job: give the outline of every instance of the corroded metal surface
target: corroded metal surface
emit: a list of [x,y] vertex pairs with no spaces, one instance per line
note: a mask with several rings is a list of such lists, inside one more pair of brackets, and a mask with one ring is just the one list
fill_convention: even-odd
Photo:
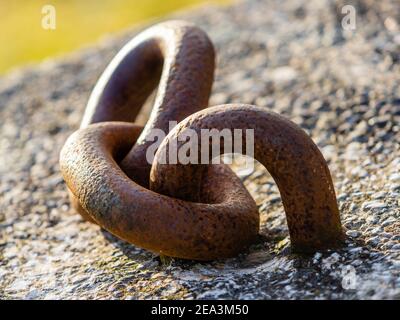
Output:
[[[150,182],[151,189],[161,193],[183,199],[200,200],[196,198],[201,192],[203,177],[209,176],[209,165],[187,164],[158,164],[164,151],[168,157],[169,141],[176,139],[179,148],[186,144],[178,136],[187,129],[194,130],[200,138],[200,129],[216,129],[221,131],[225,129],[254,129],[254,157],[266,167],[273,177],[279,188],[285,210],[293,249],[298,252],[310,252],[338,246],[343,239],[341,224],[334,188],[328,167],[321,153],[308,135],[299,127],[287,119],[275,113],[250,105],[239,105],[233,104],[212,107],[192,115],[177,125],[163,141],[157,152],[152,166]],[[246,146],[246,136],[242,134],[242,146]],[[200,153],[202,141],[198,139],[198,149]],[[222,142],[220,148],[220,155],[224,152]],[[208,152],[210,162],[212,152]]]
[[[122,161],[117,161],[120,165],[103,173],[114,177],[123,172],[129,177],[121,191],[120,197],[128,201],[123,209],[125,219],[113,217],[111,213],[96,217],[93,210],[103,213],[107,206],[104,201],[116,202],[116,198],[110,199],[102,198],[103,202],[99,202],[99,195],[115,195],[112,186],[94,183],[92,173],[98,176],[99,169],[97,162],[103,149],[92,153],[87,140],[103,139],[103,135],[95,135],[96,139],[88,139],[85,133],[78,135],[83,139],[69,148],[67,142],[61,157],[61,167],[70,192],[71,203],[82,216],[89,221],[97,223],[121,238],[156,252],[178,257],[205,260],[217,258],[237,253],[253,241],[258,232],[259,220],[257,209],[254,201],[235,174],[225,165],[211,167],[208,181],[204,180],[204,202],[208,203],[214,198],[226,201],[229,205],[218,209],[218,213],[206,204],[195,204],[188,202],[177,203],[175,199],[167,198],[139,186],[147,187],[151,166],[145,158],[147,148],[152,142],[149,136],[155,128],[169,132],[169,121],[181,121],[187,116],[207,106],[212,84],[214,69],[214,50],[212,44],[204,32],[190,24],[178,20],[160,24],[143,32],[124,47],[113,60],[102,75],[92,93],[81,124],[81,128],[91,127],[92,123],[122,120],[126,122],[134,121],[147,97],[160,80],[154,106],[149,120],[140,135],[129,137],[129,131],[119,137],[133,146]],[[99,127],[116,136],[118,129],[110,123]],[[224,243],[220,242],[228,233],[223,231],[229,223],[234,226],[231,236]],[[149,227],[139,227],[140,223],[133,229],[128,230],[134,221],[147,221]],[[87,171],[83,170],[72,176],[70,170],[83,167],[92,169]],[[79,183],[80,188],[89,187],[92,196],[88,196],[88,191],[78,191],[75,182]],[[240,240],[232,236],[239,231],[248,229]],[[95,199],[96,210],[86,203],[88,199]],[[231,202],[232,190],[241,195],[234,198],[240,202]],[[222,194],[220,188],[226,185],[231,187]],[[220,226],[220,230],[209,229],[216,223]],[[113,139],[107,147],[117,148]],[[186,216],[188,211],[196,217],[190,219]],[[143,208],[136,203],[148,203]],[[145,230],[150,227],[151,232]],[[180,214],[185,216],[179,219]],[[200,214],[203,209],[204,215]]]
[[129,177],[144,186],[148,186],[148,178],[150,170],[150,165],[146,160],[145,156],[147,148],[152,142],[149,138],[152,129],[159,129],[169,133],[169,121],[179,121],[207,106],[213,81],[215,58],[213,45],[204,31],[189,23],[182,21],[170,21],[158,24],[144,31],[125,45],[110,63],[98,81],[90,98],[80,127],[84,127],[88,124],[105,121],[116,121],[133,122],[145,101],[153,90],[158,86],[155,102],[149,119],[135,145],[122,162],[121,166]]
[[[151,251],[175,257],[202,260],[208,260],[233,256],[253,242],[259,231],[259,216],[255,203],[239,179],[226,165],[162,165],[156,160],[152,167],[146,158],[146,150],[153,140],[149,138],[155,128],[169,132],[169,121],[183,121],[170,133],[171,138],[187,127],[198,131],[204,128],[221,130],[226,129],[255,129],[255,156],[272,174],[280,190],[288,222],[293,247],[296,251],[305,252],[337,246],[343,238],[335,194],[327,165],[315,144],[301,129],[291,122],[273,113],[249,105],[227,105],[210,108],[190,116],[207,105],[212,83],[214,66],[214,53],[212,45],[204,32],[189,24],[175,21],[158,25],[144,32],[125,46],[112,61],[98,82],[89,101],[80,129],[68,139],[61,153],[60,167],[71,193],[72,203],[83,216],[121,238]],[[149,120],[144,128],[132,124],[145,100],[157,84],[160,77],[155,104]],[[164,138],[162,149],[169,147]],[[151,169],[151,190],[148,190]]]
[[[101,76],[91,94],[81,124],[81,129],[93,123],[108,121],[115,121],[134,122],[146,100],[154,89],[158,86],[156,97],[150,118],[132,149],[121,162],[121,168],[130,178],[144,187],[148,187],[148,180],[151,166],[146,159],[146,149],[152,142],[149,135],[153,129],[160,129],[165,132],[169,132],[169,121],[181,121],[187,116],[207,106],[213,81],[215,58],[214,48],[206,33],[197,27],[185,21],[168,21],[154,26],[144,31],[135,37],[122,48],[109,64]],[[72,205],[86,220],[94,222],[90,216],[82,207],[74,195],[70,192],[70,200]]]
[[202,260],[210,260],[234,255],[253,242],[259,231],[259,214],[254,201],[243,186],[241,182],[226,165],[211,165],[203,185],[208,189],[204,192],[205,200],[215,204],[189,202],[162,195],[142,187],[125,175],[117,163],[117,156],[125,151],[139,135],[141,128],[133,124],[121,122],[106,122],[89,126],[74,133],[67,141],[61,152],[61,169],[67,185],[96,223],[117,236],[134,244],[155,252],[175,257]]

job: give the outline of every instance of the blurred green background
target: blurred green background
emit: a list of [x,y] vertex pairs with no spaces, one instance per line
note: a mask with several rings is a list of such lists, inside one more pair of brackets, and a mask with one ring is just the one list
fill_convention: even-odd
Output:
[[[120,30],[151,18],[160,17],[173,11],[206,3],[226,4],[230,0],[121,0],[0,0],[0,74],[16,66],[41,60],[50,56],[56,55],[70,51],[97,40],[106,34]],[[42,9],[43,5],[53,5],[56,10],[56,30],[46,30],[42,28]]]

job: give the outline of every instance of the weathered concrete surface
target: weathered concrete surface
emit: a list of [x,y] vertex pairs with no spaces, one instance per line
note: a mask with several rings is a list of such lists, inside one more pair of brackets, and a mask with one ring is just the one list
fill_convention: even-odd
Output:
[[[77,128],[91,89],[107,63],[117,51],[137,30],[114,36],[93,47],[82,50],[66,57],[14,72],[0,78],[0,176],[0,298],[50,299],[107,298],[129,299],[172,298],[319,298],[400,298],[400,43],[400,4],[397,0],[371,1],[250,1],[225,8],[208,8],[178,15],[203,27],[217,45],[218,69],[210,105],[234,102],[256,104],[284,114],[308,131],[321,149],[328,161],[335,184],[343,223],[347,229],[348,241],[342,250],[303,257],[290,254],[286,224],[277,189],[269,175],[260,167],[250,176],[243,179],[260,206],[263,238],[247,252],[234,259],[201,264],[187,261],[163,261],[150,253],[120,241],[92,224],[85,222],[70,208],[66,190],[58,169],[58,154],[67,136]],[[357,28],[354,32],[341,30],[341,5],[351,3],[357,9]],[[356,276],[347,275],[346,270],[354,271]]]

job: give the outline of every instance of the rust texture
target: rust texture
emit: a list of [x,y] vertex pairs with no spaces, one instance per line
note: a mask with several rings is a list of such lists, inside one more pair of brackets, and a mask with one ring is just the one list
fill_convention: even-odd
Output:
[[[207,106],[212,84],[214,68],[214,49],[206,34],[197,27],[181,21],[172,21],[154,26],[140,34],[122,48],[101,76],[91,95],[79,130],[67,140],[60,154],[60,167],[70,192],[72,204],[84,218],[99,225],[120,238],[154,252],[174,257],[201,260],[208,260],[229,257],[241,252],[256,239],[259,229],[259,216],[256,204],[237,176],[225,165],[160,164],[160,154],[169,147],[169,141],[187,128],[198,132],[202,129],[255,129],[255,156],[269,171],[278,185],[286,213],[293,250],[300,252],[308,252],[337,246],[344,239],[332,181],[327,164],[315,144],[297,125],[276,114],[250,105],[226,105],[203,109]],[[152,164],[146,161],[146,150],[153,141],[150,137],[154,128],[169,132],[169,121],[180,122],[162,143]],[[133,123],[145,101],[158,84],[156,99],[149,119],[144,128]]]
[[[298,252],[311,252],[338,246],[343,239],[341,224],[334,188],[328,167],[319,149],[302,129],[292,122],[277,114],[255,106],[247,105],[232,104],[212,107],[201,111],[187,118],[178,124],[163,141],[156,154],[151,171],[150,182],[151,189],[160,193],[182,199],[198,201],[202,191],[198,189],[204,178],[209,175],[209,165],[189,164],[159,164],[160,157],[166,150],[167,160],[169,142],[173,139],[178,142],[178,150],[187,142],[177,137],[187,129],[194,130],[201,138],[200,129],[232,129],[254,129],[254,158],[264,165],[276,182],[280,192],[286,215],[291,241],[292,248]],[[242,146],[246,148],[246,135],[242,134]],[[224,154],[223,143],[220,143],[220,154]],[[197,151],[201,151],[201,141],[199,137]],[[210,162],[212,153],[210,148],[208,153]]]
[[[111,61],[101,76],[91,94],[80,127],[84,128],[90,124],[107,121],[115,121],[134,122],[146,100],[154,89],[158,86],[155,99],[150,118],[134,146],[121,162],[120,166],[130,178],[144,187],[148,187],[151,165],[146,160],[146,149],[152,142],[149,136],[154,128],[161,129],[168,134],[169,128],[169,120],[179,122],[189,115],[207,106],[213,80],[215,64],[215,55],[213,45],[205,32],[192,24],[182,21],[168,21],[154,26],[142,32],[126,44]],[[94,222],[90,215],[81,206],[78,199],[70,192],[70,200],[72,205],[86,220]]]
[[255,240],[259,229],[259,217],[257,207],[238,177],[225,165],[211,166],[204,185],[207,189],[204,194],[209,203],[198,203],[180,200],[157,193],[143,187],[133,181],[120,169],[116,158],[132,145],[132,140],[139,135],[141,127],[124,122],[103,122],[77,131],[69,138],[61,152],[61,169],[67,185],[96,223],[117,236],[129,242],[157,253],[175,257],[202,260],[218,259],[234,255],[241,251]]
[[214,48],[206,33],[192,24],[182,21],[169,21],[154,26],[146,30],[134,38],[123,47],[110,63],[98,81],[90,97],[81,125],[82,128],[92,123],[107,121],[116,121],[133,122],[147,98],[158,85],[154,105],[149,119],[135,145],[122,162],[121,165],[128,176],[143,186],[148,186],[148,179],[151,166],[146,160],[145,156],[147,148],[153,141],[148,139],[152,129],[160,129],[167,133],[169,132],[169,121],[179,121],[203,108],[207,107],[213,81],[215,58]]

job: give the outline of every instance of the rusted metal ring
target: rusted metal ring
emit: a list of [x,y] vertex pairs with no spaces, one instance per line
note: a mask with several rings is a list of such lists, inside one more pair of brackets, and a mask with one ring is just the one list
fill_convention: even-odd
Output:
[[[285,211],[290,235],[292,248],[298,252],[311,252],[338,246],[343,239],[341,224],[334,188],[328,167],[321,153],[310,137],[297,125],[285,118],[275,113],[250,105],[237,105],[233,104],[211,107],[190,116],[178,124],[163,141],[156,154],[152,167],[150,178],[150,187],[154,191],[177,198],[194,200],[205,176],[209,176],[209,166],[196,164],[159,164],[161,158],[164,152],[168,159],[168,148],[171,140],[177,141],[177,150],[186,143],[184,139],[179,139],[179,135],[187,129],[194,130],[199,138],[203,129],[214,129],[218,130],[229,129],[250,129],[254,130],[254,158],[264,165],[276,182],[280,192]],[[197,139],[197,149],[200,154],[202,140]],[[247,139],[242,135],[242,144],[245,148]],[[222,147],[219,154],[223,154],[223,144],[218,144]],[[210,159],[212,154],[210,150]]]
[[[175,257],[204,260],[233,256],[251,243],[258,234],[259,224],[258,211],[254,201],[236,175],[225,165],[191,166],[160,165],[157,160],[152,166],[146,160],[146,150],[152,142],[149,136],[155,128],[168,132],[168,121],[179,121],[205,107],[210,93],[214,67],[214,52],[210,41],[204,32],[190,24],[175,21],[161,24],[147,30],[125,46],[105,70],[92,93],[80,129],[69,138],[61,152],[60,165],[63,176],[71,192],[73,204],[83,216],[121,238],[152,251]],[[256,136],[256,158],[266,166],[278,184],[287,216],[292,243],[296,251],[311,251],[335,246],[343,239],[336,200],[328,168],[318,149],[304,132],[288,120],[255,107],[241,105],[211,108],[187,118],[169,136],[187,127],[196,129],[211,128],[255,128]],[[155,105],[149,120],[144,128],[132,124],[146,98],[157,84],[160,77]],[[154,191],[148,190],[151,167],[151,187]],[[164,140],[162,148],[168,148],[168,143]],[[295,183],[296,175],[301,183]],[[256,120],[252,125],[248,119]],[[253,127],[256,122],[261,128]],[[212,111],[216,114],[213,121]]]
[[163,195],[144,188],[127,177],[118,164],[118,157],[128,149],[139,135],[142,128],[125,122],[103,122],[77,131],[68,139],[62,150],[60,165],[63,176],[69,188],[96,223],[120,238],[154,252],[174,257],[201,260],[209,260],[233,256],[253,242],[259,231],[259,215],[255,203],[236,175],[225,165],[212,165],[202,184],[205,188],[202,193],[207,203],[198,203],[180,200]]
[[98,81],[91,95],[81,124],[81,128],[93,123],[108,121],[115,121],[134,122],[142,106],[150,94],[158,85],[154,105],[148,121],[134,146],[122,161],[121,166],[127,175],[141,185],[147,187],[151,165],[146,159],[146,149],[153,143],[149,137],[153,129],[159,129],[169,133],[169,121],[175,121],[179,122],[188,116],[208,106],[208,102],[213,81],[215,62],[215,55],[212,43],[204,31],[190,23],[183,21],[168,21],[156,25],[144,31],[135,37],[122,48],[109,64]]
[[[179,122],[189,115],[207,106],[213,80],[215,61],[215,55],[212,43],[204,31],[190,23],[183,21],[168,21],[156,25],[142,32],[126,44],[111,61],[99,79],[89,99],[80,127],[84,128],[93,123],[108,121],[134,122],[144,103],[153,90],[158,86],[154,103],[150,117],[136,143],[124,158],[120,160],[120,165],[123,170],[130,178],[144,187],[148,187],[148,183],[151,164],[146,161],[146,150],[152,142],[149,136],[154,128],[160,129],[165,132],[169,132],[169,121]],[[81,206],[78,200],[73,194],[69,193],[72,206],[87,220],[94,222],[90,215]]]

